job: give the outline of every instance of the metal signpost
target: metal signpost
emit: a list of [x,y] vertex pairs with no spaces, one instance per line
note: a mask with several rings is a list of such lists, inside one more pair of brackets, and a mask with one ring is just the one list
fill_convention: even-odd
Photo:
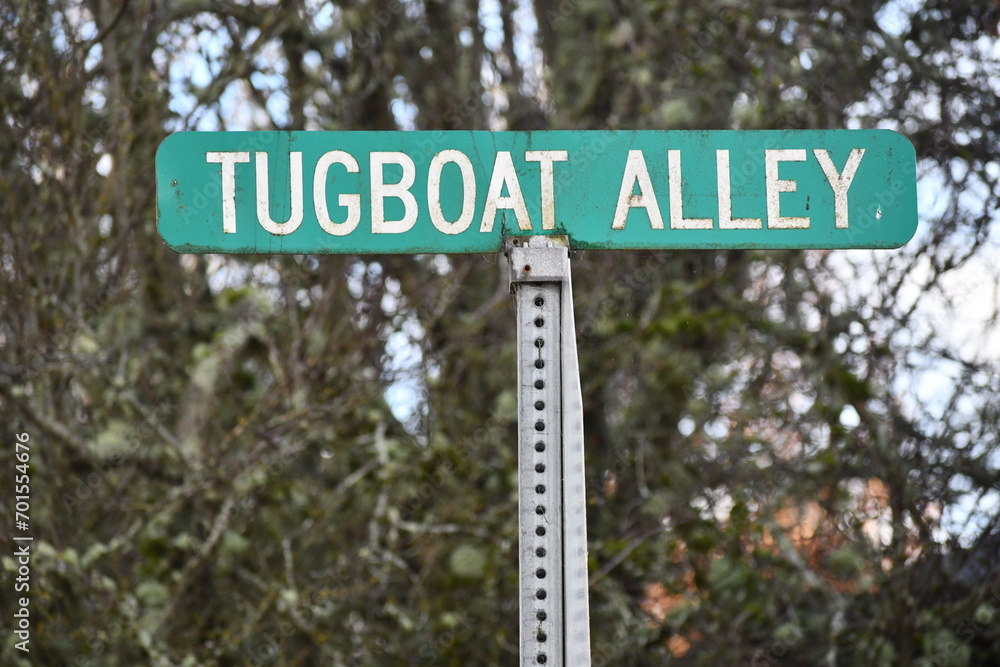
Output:
[[505,245],[517,310],[518,404],[520,631],[521,664],[590,665],[588,574],[587,565],[582,401],[577,357],[567,240],[563,237],[511,237]]
[[167,244],[180,252],[245,253],[477,253],[505,251],[517,311],[520,628],[521,665],[590,665],[589,617],[582,409],[568,254],[570,249],[763,248],[895,248],[909,240],[917,229],[915,151],[903,136],[884,130],[797,131],[377,132],[182,132],[166,137],[156,154],[158,231]]

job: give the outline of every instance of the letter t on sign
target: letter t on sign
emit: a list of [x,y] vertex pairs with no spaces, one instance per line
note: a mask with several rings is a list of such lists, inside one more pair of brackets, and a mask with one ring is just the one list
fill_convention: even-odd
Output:
[[221,163],[223,220],[223,233],[236,233],[236,203],[235,180],[235,163],[250,163],[249,152],[242,151],[224,151],[220,152],[210,151],[206,153],[206,163]]

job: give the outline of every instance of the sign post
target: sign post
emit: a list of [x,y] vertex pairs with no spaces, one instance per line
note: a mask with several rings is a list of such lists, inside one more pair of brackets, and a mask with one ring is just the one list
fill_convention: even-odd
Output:
[[521,665],[589,666],[589,618],[582,409],[568,254],[569,249],[896,248],[907,242],[917,230],[915,150],[903,136],[887,130],[773,131],[310,132],[181,132],[166,137],[157,152],[157,226],[163,241],[179,252],[210,253],[507,253],[517,309],[520,628]]
[[519,498],[520,652],[522,665],[590,665],[589,612],[581,387],[578,367],[567,242],[564,237],[512,237],[505,242],[517,315],[518,385],[518,472]]

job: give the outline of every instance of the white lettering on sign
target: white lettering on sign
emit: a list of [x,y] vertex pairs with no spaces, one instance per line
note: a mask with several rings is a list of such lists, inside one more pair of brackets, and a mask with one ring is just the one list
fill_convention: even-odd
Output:
[[842,173],[838,173],[827,151],[823,149],[814,149],[814,153],[834,193],[835,199],[835,228],[849,228],[847,201],[847,194],[865,151],[864,149],[852,149]]
[[206,162],[221,164],[222,197],[223,213],[223,233],[236,233],[236,205],[235,182],[235,163],[249,163],[250,159],[249,152],[221,151],[223,152],[206,152]]
[[713,222],[712,218],[693,218],[687,219],[683,217],[682,204],[682,184],[681,161],[681,150],[668,150],[668,166],[669,200],[670,221],[671,229],[713,229]]
[[261,152],[256,153],[256,176],[257,214],[259,225],[273,235],[286,235],[296,230],[302,222],[304,215],[304,204],[302,170],[302,153],[297,151],[289,153],[291,210],[289,219],[283,223],[277,223],[270,216],[268,165],[268,158],[267,153]]
[[[456,150],[449,149],[437,153],[430,163],[428,175],[428,206],[431,219],[436,228],[446,234],[453,235],[463,232],[471,225],[475,212],[476,181],[472,163],[464,153]],[[440,196],[441,180],[443,168],[446,163],[452,163],[458,166],[461,174],[463,191],[463,200],[461,213],[458,219],[452,223],[444,217]]]
[[[642,150],[629,150],[618,200],[612,224],[612,229],[624,229],[627,217],[631,208],[646,208],[652,229],[664,229],[663,222],[643,154]],[[639,190],[639,194],[632,194],[637,182]]]
[[360,194],[351,194],[343,193],[338,196],[338,203],[347,209],[347,217],[343,222],[337,223],[332,220],[329,213],[326,193],[327,177],[329,169],[333,164],[340,164],[346,167],[347,173],[358,173],[360,169],[358,162],[348,153],[338,150],[326,152],[317,162],[314,173],[313,188],[314,206],[318,222],[324,231],[335,236],[344,236],[351,233],[359,224],[361,213],[361,199]]
[[[402,152],[370,152],[369,157],[370,215],[372,234],[398,234],[410,231],[420,218],[422,205],[434,228],[445,235],[457,235],[469,230],[476,216],[479,186],[473,161],[462,151],[449,148],[436,153],[427,166],[426,203],[420,202],[412,191],[418,168],[410,156]],[[765,217],[734,217],[732,189],[733,172],[730,149],[715,149],[718,230],[753,230],[766,229],[810,229],[811,217],[781,215],[781,194],[797,192],[801,183],[778,175],[782,162],[806,162],[813,155],[833,195],[835,228],[850,229],[848,195],[866,152],[864,148],[852,148],[841,170],[826,149],[763,149]],[[304,221],[303,153],[289,151],[288,219],[281,223],[272,218],[268,152],[206,151],[205,162],[220,165],[223,233],[232,234],[237,232],[236,165],[254,162],[256,215],[259,226],[272,235],[287,235],[298,229]],[[344,215],[331,214],[328,187],[337,180],[330,169],[356,175],[362,171],[357,159],[345,150],[331,150],[320,156],[313,169],[312,194],[316,220],[322,231],[333,236],[347,236],[356,230],[362,218],[362,195],[357,192],[339,192],[336,201]],[[496,151],[478,231],[492,234],[499,210],[511,210],[521,232],[533,229],[518,173],[510,151]],[[643,151],[629,149],[610,229],[624,231],[631,209],[645,208],[652,231],[666,229]],[[541,228],[545,232],[557,229],[554,164],[571,161],[567,150],[525,150],[524,163],[538,163]],[[684,216],[682,150],[668,149],[665,154],[670,230],[712,230],[716,221],[709,217],[688,218]],[[461,209],[456,219],[450,221],[444,214],[442,186],[453,182],[461,185]],[[399,219],[386,219],[386,199],[398,199],[404,212]],[[398,182],[387,183],[386,164],[398,167]],[[753,160],[744,156],[743,179],[751,175]],[[746,184],[739,201],[759,199],[745,194]],[[704,183],[699,182],[698,197],[705,198]],[[445,192],[458,192],[452,185]],[[284,187],[279,194],[284,201]]]
[[767,224],[769,229],[809,229],[810,221],[809,217],[784,217],[780,215],[780,192],[795,192],[798,184],[793,180],[780,179],[778,173],[778,163],[785,161],[801,162],[806,160],[806,151],[802,149],[765,149],[765,186],[767,217]]
[[568,161],[568,150],[551,150],[547,151],[525,151],[525,162],[540,162],[542,225],[542,230],[555,230],[554,175],[553,163]]
[[[418,208],[416,200],[410,190],[415,181],[416,170],[413,160],[403,152],[371,152],[370,157],[371,187],[371,216],[373,233],[402,233],[411,229],[415,223],[418,215]],[[398,220],[386,220],[384,212],[384,200],[391,197],[400,199],[404,205],[404,217]],[[403,171],[401,180],[394,184],[386,184],[384,178],[384,167],[387,163],[401,166]]]
[[[530,231],[532,227],[520,186],[509,151],[498,151],[496,155],[492,174],[480,227],[480,232],[492,232],[497,211],[499,208],[513,209],[520,231]],[[507,197],[501,194],[505,186],[508,192]]]
[[716,150],[719,215],[719,229],[759,229],[763,226],[761,218],[732,218],[731,178],[730,155],[729,150]]

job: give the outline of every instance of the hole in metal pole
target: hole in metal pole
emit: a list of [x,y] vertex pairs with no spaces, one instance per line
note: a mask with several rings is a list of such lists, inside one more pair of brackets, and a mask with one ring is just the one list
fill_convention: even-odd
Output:
[[535,445],[535,450],[539,452],[543,452],[545,449],[545,444],[542,442],[537,442]]
[[547,638],[547,636],[543,631],[539,631],[537,634],[537,640],[540,642],[545,642]]
[[544,386],[544,381],[540,380],[536,380],[533,386],[537,389],[543,389],[545,385]]
[[547,658],[546,654],[542,653],[540,654],[539,654],[537,658],[537,662],[540,664],[546,664],[547,662]]
[[[544,557],[546,555],[546,551],[544,547],[540,547],[536,549],[536,556],[540,557]],[[544,617],[543,619],[540,620],[544,620]]]
[[540,348],[544,347],[544,340],[541,338],[536,338],[534,342],[535,347],[540,349]]
[[534,298],[534,305],[538,307],[540,307],[544,305],[544,300],[541,296]]
[[542,327],[544,324],[544,319],[540,317],[539,317],[534,320],[535,327]]
[[534,366],[539,369],[543,368],[545,364],[543,359],[538,359],[534,361]]
[[536,592],[536,598],[540,599],[544,599],[547,597],[547,593],[545,589],[538,589]]
[[543,568],[539,568],[536,572],[536,577],[540,579],[541,579],[545,578],[546,574],[546,572]]
[[545,427],[545,425],[543,421],[537,421],[535,425],[535,430],[538,431],[543,431]]
[[528,264],[526,264],[525,266],[524,264],[523,271],[526,273],[530,273],[531,271],[531,266]]
[[545,621],[547,618],[547,614],[544,610],[539,610],[536,614],[536,618],[540,621]]
[[545,508],[543,505],[539,505],[541,506],[536,507],[536,514],[542,515],[545,514]]
[[536,485],[535,489],[536,493],[541,494],[545,493],[545,486],[541,484],[537,485]]
[[541,473],[545,471],[545,465],[542,463],[538,463],[535,467],[536,472]]
[[535,409],[538,410],[543,410],[546,404],[542,401],[536,401],[534,404]]
[[542,526],[540,526],[536,528],[536,535],[540,536],[544,536],[546,532],[545,528]]

